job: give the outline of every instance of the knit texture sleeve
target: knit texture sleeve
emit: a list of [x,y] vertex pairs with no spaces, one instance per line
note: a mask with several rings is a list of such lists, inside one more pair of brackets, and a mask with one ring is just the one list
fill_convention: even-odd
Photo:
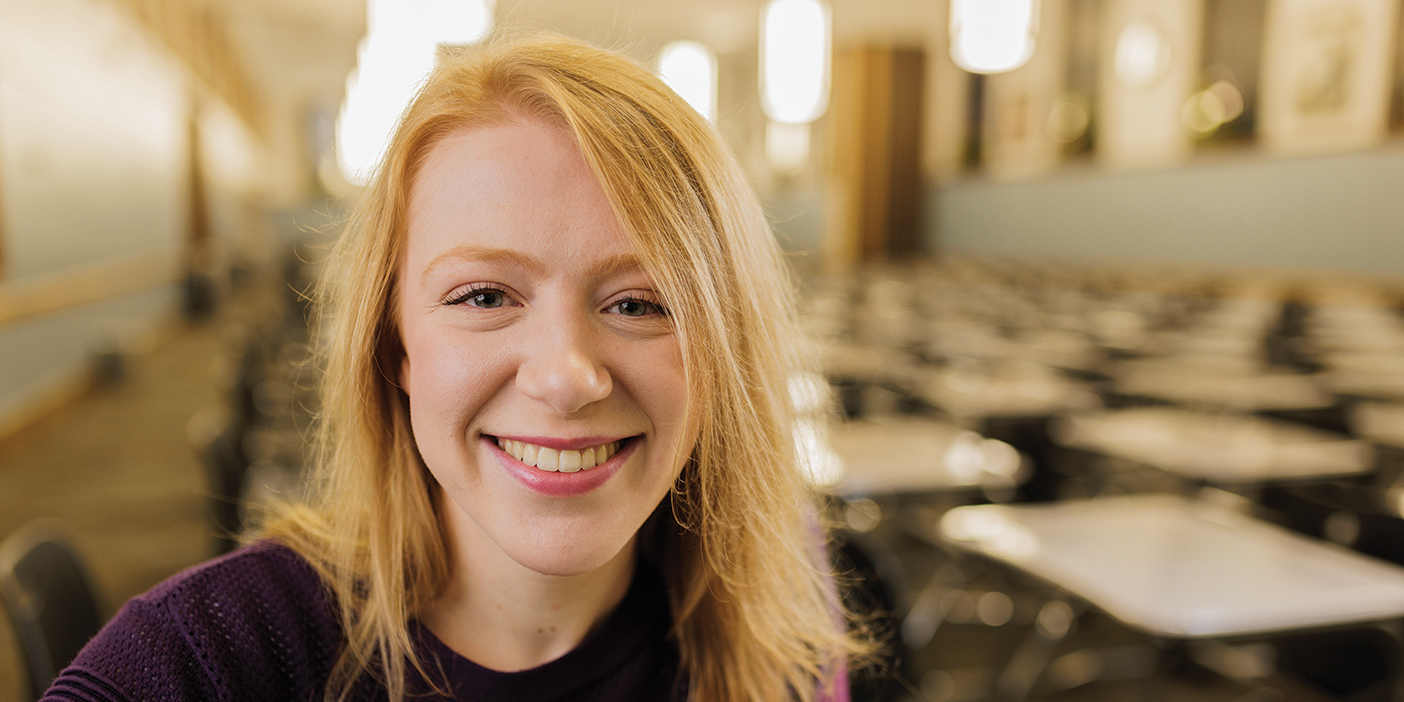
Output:
[[319,578],[301,558],[283,546],[263,542],[182,573],[129,602],[58,677],[42,701],[182,702],[200,700],[283,700],[303,702],[317,698],[340,645],[340,633]]
[[73,663],[58,676],[41,702],[75,701],[90,702],[131,702],[175,700],[212,700],[219,699],[189,648],[178,626],[161,606],[143,597],[128,602],[117,615],[80,653]]
[[818,698],[820,702],[851,702],[850,682],[846,665],[841,663],[839,668],[836,672],[832,689],[822,689]]

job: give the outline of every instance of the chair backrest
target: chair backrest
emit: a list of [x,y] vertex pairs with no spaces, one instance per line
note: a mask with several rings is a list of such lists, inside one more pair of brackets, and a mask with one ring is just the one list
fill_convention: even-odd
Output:
[[885,647],[884,661],[871,669],[849,670],[850,698],[855,702],[891,702],[902,691],[900,667],[907,657],[898,631],[899,615],[905,596],[905,584],[895,556],[884,543],[861,533],[843,530],[833,533],[830,548],[830,560],[844,587],[843,596],[845,607],[866,621],[874,635]]
[[102,621],[90,579],[80,558],[63,535],[64,529],[54,520],[40,520],[27,524],[0,544],[0,599],[16,632],[26,671],[30,699],[38,699],[57,675],[101,627]]
[[1360,552],[1404,566],[1404,518],[1380,497],[1378,488],[1338,482],[1315,485],[1281,486],[1265,488],[1257,498],[1260,504],[1272,511],[1270,519],[1298,532],[1336,542]]

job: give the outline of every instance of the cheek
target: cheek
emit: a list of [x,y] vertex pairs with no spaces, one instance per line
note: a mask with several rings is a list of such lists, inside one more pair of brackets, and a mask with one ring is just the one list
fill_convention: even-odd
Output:
[[510,375],[501,354],[493,354],[470,343],[470,337],[459,337],[448,334],[416,334],[412,332],[405,335],[405,361],[402,365],[402,376],[410,402],[412,422],[417,441],[427,438],[421,432],[434,435],[451,434],[458,435]]
[[658,343],[651,348],[644,349],[626,366],[629,370],[628,385],[660,435],[676,441],[680,452],[685,455],[690,453],[696,437],[696,417],[688,418],[689,391],[681,354],[675,340],[670,343]]

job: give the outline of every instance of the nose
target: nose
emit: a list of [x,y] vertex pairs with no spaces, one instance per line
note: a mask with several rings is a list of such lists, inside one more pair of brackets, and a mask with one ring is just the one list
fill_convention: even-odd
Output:
[[543,326],[533,340],[527,342],[528,349],[516,376],[516,387],[527,396],[547,404],[562,414],[572,414],[592,403],[608,396],[612,390],[612,378],[600,361],[593,344],[591,331],[578,324],[553,322]]

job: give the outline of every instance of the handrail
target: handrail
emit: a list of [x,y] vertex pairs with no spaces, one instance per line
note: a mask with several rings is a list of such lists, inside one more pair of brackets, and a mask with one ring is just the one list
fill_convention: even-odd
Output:
[[91,264],[32,279],[0,283],[0,328],[21,319],[50,313],[173,282],[179,279],[181,268],[174,254],[158,254]]

